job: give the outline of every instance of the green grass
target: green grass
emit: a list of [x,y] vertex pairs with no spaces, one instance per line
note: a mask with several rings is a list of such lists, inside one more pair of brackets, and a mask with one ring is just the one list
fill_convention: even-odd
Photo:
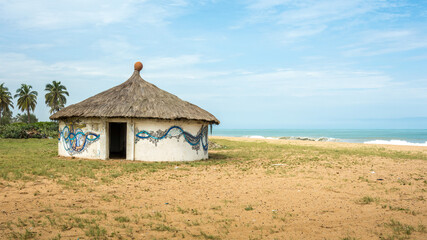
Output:
[[0,139],[0,178],[7,180],[33,180],[39,176],[46,177],[52,179],[58,179],[64,177],[68,177],[70,181],[65,181],[59,183],[73,185],[69,182],[84,178],[98,179],[96,175],[103,171],[112,172],[108,175],[113,179],[122,176],[122,175],[141,171],[151,172],[173,166],[173,163],[149,163],[137,162],[133,163],[129,162],[123,163],[110,161],[94,160],[65,159],[57,157],[58,145],[57,140],[51,139]]
[[255,209],[250,205],[246,206],[244,209],[247,211],[251,211]]
[[190,211],[188,209],[184,209],[179,206],[178,205],[177,210],[178,212],[182,214],[188,213]]
[[92,160],[66,159],[57,157],[58,143],[56,139],[0,139],[0,178],[7,180],[33,180],[39,176],[55,179],[66,177],[70,179],[60,183],[74,187],[73,182],[83,178],[98,179],[98,175],[102,175],[102,182],[106,184],[121,176],[142,171],[148,173],[170,168],[178,165],[182,167],[198,167],[216,165],[234,164],[243,171],[251,169],[253,161],[260,159],[269,159],[264,164],[269,167],[273,163],[284,163],[288,165],[298,165],[313,162],[318,162],[324,159],[339,159],[346,156],[373,157],[381,157],[400,160],[409,159],[427,160],[427,154],[413,152],[391,151],[382,148],[364,147],[353,149],[341,148],[337,149],[312,146],[304,146],[288,144],[274,144],[263,142],[242,142],[219,139],[214,141],[224,147],[211,152],[209,160],[176,163],[160,162],[149,163],[145,162],[127,162]]
[[113,218],[118,222],[122,223],[126,222],[130,222],[130,218],[129,218],[125,216],[121,216]]
[[[226,158],[238,158],[248,160],[252,160],[261,158],[264,159],[279,159],[284,157],[282,156],[291,156],[295,154],[304,154],[305,156],[297,162],[292,161],[288,162],[289,164],[301,162],[305,162],[318,161],[322,159],[322,156],[326,156],[338,159],[343,156],[375,157],[379,157],[404,160],[407,159],[414,159],[427,160],[427,155],[422,153],[413,152],[395,151],[387,150],[383,148],[378,148],[371,146],[363,146],[356,148],[341,148],[337,149],[331,148],[326,148],[314,146],[308,146],[288,144],[275,144],[264,142],[253,142],[233,141],[221,139],[215,139],[215,142],[228,147],[224,149],[219,149],[216,151],[227,153]],[[245,151],[232,151],[241,149]]]
[[97,224],[93,225],[88,227],[90,228],[85,232],[86,236],[90,237],[90,239],[107,239],[107,232],[105,228],[101,227]]
[[411,237],[412,233],[417,232],[422,233],[426,233],[426,228],[425,226],[421,224],[416,227],[406,224],[402,223],[399,221],[392,219],[391,218],[390,222],[384,224],[384,226],[391,229],[393,234],[393,235],[389,236],[383,239],[388,239],[392,240],[396,239],[400,240],[401,239],[411,239]]
[[206,232],[201,231],[200,234],[200,236],[204,238],[204,239],[213,240],[219,240],[220,238],[220,237],[208,234],[204,233]]
[[404,212],[408,214],[414,215],[414,216],[418,214],[414,211],[412,211],[408,208],[396,207],[389,205],[384,204],[383,206],[382,204],[382,208],[384,209],[388,209],[394,211],[400,211]]
[[405,238],[410,236],[415,230],[415,228],[414,227],[410,225],[404,224],[396,220],[393,219],[389,221],[391,222],[385,224],[385,226],[390,228],[393,232],[394,236],[395,236],[399,238]]
[[37,176],[42,176],[50,178],[56,178],[63,175],[79,177],[84,177],[95,178],[94,170],[105,167],[106,163],[98,161],[71,160],[59,159],[57,157],[57,140],[41,139],[27,139],[23,140],[19,139],[0,139],[0,154],[3,158],[0,162],[0,177],[6,180],[28,179],[32,179]]
[[175,228],[171,226],[168,226],[164,224],[158,224],[151,229],[155,231],[160,231],[160,232],[164,231],[173,232],[177,232],[179,231]]
[[356,202],[360,204],[365,205],[375,202],[378,203],[379,201],[379,199],[378,198],[374,198],[369,196],[365,196],[360,199],[356,201]]
[[34,239],[36,236],[36,232],[33,232],[27,229],[26,228],[24,233],[22,233],[12,232],[11,234],[11,238],[16,239],[24,239],[22,240],[30,239]]
[[[48,211],[49,215],[32,216],[25,219],[18,218],[15,222],[8,222],[7,226],[10,230],[14,230],[11,225],[15,225],[18,229],[18,231],[14,231],[10,233],[10,238],[15,239],[40,239],[36,236],[43,236],[31,229],[39,227],[45,228],[48,227],[57,231],[64,232],[76,228],[83,230],[84,234],[90,238],[88,239],[107,239],[107,230],[104,228],[97,222],[104,219],[99,211],[94,211],[84,210],[79,214],[94,214],[96,218],[85,218],[74,214],[55,212]],[[60,238],[60,233],[56,238],[56,239]]]

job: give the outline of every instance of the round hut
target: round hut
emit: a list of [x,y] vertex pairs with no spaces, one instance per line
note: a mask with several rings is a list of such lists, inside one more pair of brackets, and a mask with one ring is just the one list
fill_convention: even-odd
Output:
[[50,119],[59,121],[59,136],[58,151],[60,156],[70,156],[95,159],[120,159],[150,161],[188,161],[208,159],[208,128],[215,124],[220,124],[219,120],[213,115],[197,106],[181,99],[176,96],[157,87],[141,78],[140,73],[143,64],[137,61],[134,73],[128,80],[121,84],[98,94],[83,101],[66,107],[52,115]]

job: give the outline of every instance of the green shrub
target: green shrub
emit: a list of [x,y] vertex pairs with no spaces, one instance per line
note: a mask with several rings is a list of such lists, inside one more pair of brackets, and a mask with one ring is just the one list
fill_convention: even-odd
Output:
[[2,126],[0,126],[0,138],[58,138],[58,122],[38,122],[29,124],[25,123],[14,123]]

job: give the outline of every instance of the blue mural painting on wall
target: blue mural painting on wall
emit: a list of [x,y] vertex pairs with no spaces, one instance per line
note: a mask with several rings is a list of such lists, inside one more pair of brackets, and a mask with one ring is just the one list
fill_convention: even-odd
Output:
[[87,149],[90,144],[100,139],[100,135],[92,132],[84,132],[81,128],[85,127],[85,124],[75,123],[66,123],[62,130],[59,130],[59,136],[58,140],[61,141],[61,139],[65,150],[71,155],[77,154]]
[[146,139],[153,143],[157,146],[157,144],[160,140],[170,138],[168,139],[175,138],[179,141],[180,137],[183,136],[185,141],[191,145],[193,150],[199,151],[201,146],[206,153],[208,150],[208,126],[202,126],[198,133],[195,136],[188,132],[184,131],[181,127],[177,126],[173,126],[165,130],[149,131],[143,130],[141,131],[137,130],[136,138],[135,143],[139,140],[144,140]]

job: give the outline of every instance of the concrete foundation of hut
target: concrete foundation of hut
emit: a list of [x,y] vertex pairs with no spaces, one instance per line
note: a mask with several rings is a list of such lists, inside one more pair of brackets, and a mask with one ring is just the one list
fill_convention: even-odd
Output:
[[116,118],[83,118],[81,119],[67,119],[67,121],[59,121],[59,128],[58,147],[60,156],[94,159],[119,159],[149,161],[190,161],[208,159],[208,126],[206,122],[191,120],[160,120],[150,119]]

